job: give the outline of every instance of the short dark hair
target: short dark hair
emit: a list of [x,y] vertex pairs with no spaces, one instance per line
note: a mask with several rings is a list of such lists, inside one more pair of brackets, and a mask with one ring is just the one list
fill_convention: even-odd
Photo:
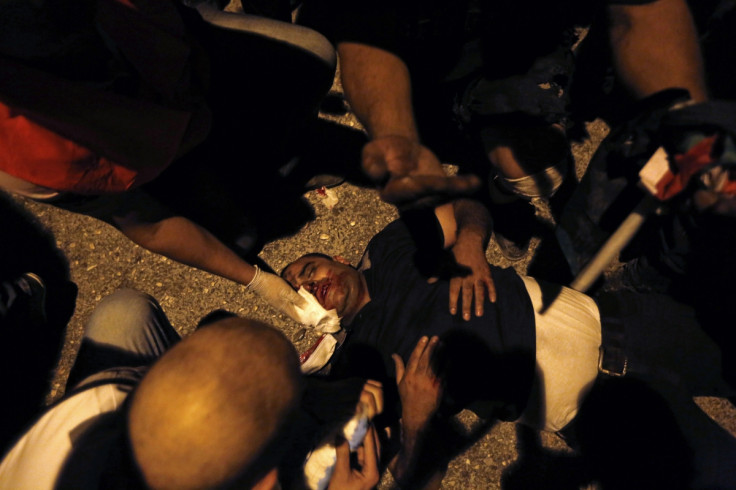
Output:
[[298,260],[309,257],[320,258],[326,259],[330,261],[334,261],[333,257],[323,253],[315,252],[311,252],[313,253],[308,253],[301,256],[297,259],[293,261],[288,264],[282,269],[280,273],[280,277],[284,278],[284,274],[286,269],[292,264]]

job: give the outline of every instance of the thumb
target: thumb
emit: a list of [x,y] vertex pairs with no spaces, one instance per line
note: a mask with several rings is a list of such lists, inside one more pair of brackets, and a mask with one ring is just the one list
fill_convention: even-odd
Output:
[[340,444],[336,443],[335,450],[336,448],[336,460],[334,468],[333,474],[341,474],[346,475],[350,473],[350,451],[348,441],[342,438]]
[[404,375],[405,369],[404,363],[401,357],[397,354],[392,354],[392,358],[394,362],[395,366],[396,376],[396,380],[397,386],[401,381]]
[[304,308],[307,306],[307,300],[297,293],[284,279],[278,278],[281,283],[279,287],[279,297],[284,301],[291,304]]

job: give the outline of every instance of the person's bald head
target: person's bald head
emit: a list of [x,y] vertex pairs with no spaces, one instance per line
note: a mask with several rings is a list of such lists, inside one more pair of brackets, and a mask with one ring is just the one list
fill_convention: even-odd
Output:
[[209,488],[226,485],[236,480],[251,485],[275,466],[274,441],[281,433],[301,393],[301,381],[297,355],[291,343],[278,331],[263,323],[235,317],[219,321],[199,330],[173,347],[158,360],[144,378],[133,396],[129,414],[129,435],[135,459],[147,484],[154,488]]

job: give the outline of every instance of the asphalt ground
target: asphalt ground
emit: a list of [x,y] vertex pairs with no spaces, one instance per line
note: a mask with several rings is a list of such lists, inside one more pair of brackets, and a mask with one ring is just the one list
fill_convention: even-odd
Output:
[[[215,309],[225,309],[240,315],[264,321],[283,331],[301,353],[316,340],[316,335],[274,310],[243,286],[151,253],[133,244],[111,226],[91,218],[70,213],[47,205],[21,199],[21,203],[53,232],[57,245],[68,258],[73,279],[79,289],[75,311],[67,329],[63,348],[47,401],[52,402],[63,395],[65,382],[79,346],[85,322],[101,299],[120,288],[133,288],[156,297],[175,328],[184,336],[190,334],[201,317]],[[490,429],[469,413],[462,412],[459,419],[466,431],[466,448],[451,462],[442,488],[484,489],[505,488],[572,488],[569,483],[580,470],[575,459],[563,441],[554,434],[536,432],[507,423],[496,423]],[[345,182],[333,189],[337,202],[330,208],[324,196],[315,190],[304,194],[316,216],[294,234],[267,244],[258,255],[275,270],[280,271],[287,263],[305,253],[315,251],[341,256],[356,264],[370,238],[398,216],[395,208],[381,201],[374,189]],[[702,398],[697,401],[715,420],[736,436],[736,410],[728,401],[715,398]],[[594,122],[588,127],[591,138],[572,147],[579,172],[581,173],[607,129],[602,122]],[[510,262],[501,255],[493,240],[486,251],[490,263],[513,267],[520,273],[525,273],[531,253],[524,260]],[[349,127],[357,127],[355,120],[348,114],[333,119]],[[380,486],[391,487],[390,477],[385,476]]]

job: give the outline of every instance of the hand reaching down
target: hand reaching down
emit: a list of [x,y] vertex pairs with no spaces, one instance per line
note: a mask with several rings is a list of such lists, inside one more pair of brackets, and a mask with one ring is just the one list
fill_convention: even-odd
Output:
[[362,165],[366,174],[379,185],[381,198],[385,201],[403,208],[432,207],[456,197],[471,194],[480,187],[480,181],[475,175],[450,177],[446,176],[438,159],[430,150],[416,141],[400,136],[385,136],[376,139],[365,145],[362,154]]

